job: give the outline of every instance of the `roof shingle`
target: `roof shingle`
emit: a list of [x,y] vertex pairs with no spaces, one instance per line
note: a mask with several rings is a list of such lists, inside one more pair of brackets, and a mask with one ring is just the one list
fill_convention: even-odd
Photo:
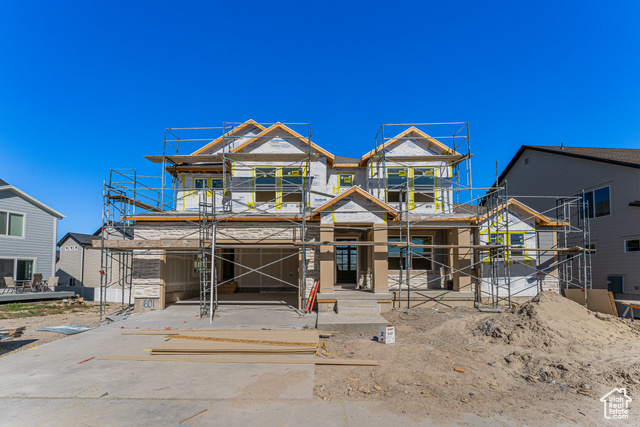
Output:
[[600,161],[604,160],[616,163],[640,166],[640,149],[607,148],[591,147],[567,147],[545,146],[525,146],[532,149],[585,158],[589,158]]

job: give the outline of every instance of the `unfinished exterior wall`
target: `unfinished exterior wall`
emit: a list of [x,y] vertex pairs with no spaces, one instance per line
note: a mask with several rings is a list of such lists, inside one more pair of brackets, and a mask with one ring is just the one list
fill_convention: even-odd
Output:
[[[239,243],[234,249],[235,262],[242,265],[236,267],[235,276],[241,276],[237,280],[240,291],[245,290],[250,291],[281,290],[297,292],[297,286],[301,285],[299,272],[301,259],[300,253],[301,247],[292,247],[291,242],[302,242],[301,230],[298,225],[291,223],[270,223],[268,227],[258,222],[237,222],[218,226],[216,238],[225,241],[225,245],[233,245],[235,240]],[[199,275],[194,267],[195,249],[187,253],[166,253],[162,251],[134,251],[133,260],[133,296],[139,305],[146,304],[155,308],[163,307],[167,303],[197,296],[199,292]],[[135,240],[157,240],[172,239],[193,240],[198,238],[198,227],[192,224],[178,224],[171,222],[160,222],[151,224],[142,224],[135,229]],[[313,284],[319,277],[319,266],[316,262],[316,254],[319,250],[315,245],[306,248],[307,264],[307,297],[310,292]],[[243,249],[241,243],[247,240],[260,240],[264,242],[283,241],[284,249],[277,246],[262,248]],[[250,272],[249,268],[257,269],[269,263],[274,265],[259,270],[272,276],[280,278],[296,286],[291,286],[255,272]],[[307,230],[306,242],[316,242],[319,235],[319,230]],[[152,302],[144,300],[158,300]]]

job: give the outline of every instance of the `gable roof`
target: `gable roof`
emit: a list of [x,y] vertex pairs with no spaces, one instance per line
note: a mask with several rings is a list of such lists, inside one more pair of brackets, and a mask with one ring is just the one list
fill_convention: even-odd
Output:
[[[550,218],[538,212],[521,202],[515,199],[511,198],[507,201],[507,206],[515,206],[531,215],[531,218],[535,219],[536,225],[549,226],[558,225],[559,223],[554,221]],[[485,213],[482,217],[487,218],[489,213],[486,207],[484,207]],[[499,209],[503,209],[505,205],[501,205],[503,206]]]
[[252,119],[250,119],[239,126],[232,129],[223,135],[203,147],[192,153],[192,155],[196,155],[201,154],[206,151],[220,142],[226,137],[233,136],[248,128],[252,126],[256,127],[262,131],[265,129],[262,125],[256,122]]
[[517,161],[526,150],[531,150],[572,157],[601,162],[636,168],[640,168],[640,149],[603,148],[593,147],[572,147],[542,146],[522,145],[516,154],[498,178],[498,183],[503,180]]
[[67,238],[71,238],[83,246],[92,246],[92,240],[98,240],[95,235],[84,234],[78,233],[73,233],[69,232],[62,238],[57,242],[57,246],[60,246]]
[[233,153],[237,153],[239,152],[251,144],[264,138],[270,133],[278,129],[283,131],[287,133],[304,144],[310,144],[311,147],[320,152],[329,158],[333,163],[334,159],[334,155],[315,144],[309,141],[301,135],[296,132],[282,123],[278,122],[269,127],[270,128],[265,129],[253,138],[239,146],[230,151]]
[[359,187],[352,187],[351,189],[336,197],[330,200],[323,205],[317,208],[312,212],[312,216],[317,216],[319,215],[328,208],[334,205],[341,200],[353,194],[357,194],[363,197],[377,205],[392,215],[393,219],[398,215],[397,211],[385,203],[379,200],[367,192],[366,192]]
[[361,167],[368,160],[381,150],[383,150],[389,146],[403,139],[420,138],[418,139],[427,140],[431,143],[441,148],[443,153],[450,154],[457,154],[456,152],[441,142],[422,131],[414,126],[412,126],[407,129],[386,142],[380,147],[373,150],[363,156],[360,161]]
[[36,206],[53,216],[59,219],[65,218],[66,216],[57,211],[38,200],[32,196],[12,185],[0,185],[0,191],[10,191],[14,193]]
[[0,180],[0,186],[4,186],[9,185],[7,182],[1,179]]

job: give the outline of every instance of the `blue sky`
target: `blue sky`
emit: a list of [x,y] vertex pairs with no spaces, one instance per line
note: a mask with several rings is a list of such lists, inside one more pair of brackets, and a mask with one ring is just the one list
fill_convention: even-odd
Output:
[[475,187],[487,187],[494,179],[496,158],[502,170],[522,144],[640,148],[640,31],[637,24],[639,1],[493,2],[461,1],[399,2],[170,2],[0,1],[0,176],[68,216],[59,223],[59,237],[70,231],[91,233],[100,226],[102,185],[111,168],[137,168],[142,173],[159,175],[159,169],[141,156],[161,153],[165,127],[220,126],[223,121],[310,122],[314,141],[335,154],[357,157],[372,149],[375,135],[382,123],[461,121],[470,122]]

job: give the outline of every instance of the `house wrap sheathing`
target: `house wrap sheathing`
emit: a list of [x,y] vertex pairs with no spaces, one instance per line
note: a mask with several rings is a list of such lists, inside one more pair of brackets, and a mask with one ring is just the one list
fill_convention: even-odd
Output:
[[[133,230],[133,240],[106,244],[105,251],[131,251],[133,255],[132,289],[137,309],[163,309],[168,303],[199,296],[202,304],[218,299],[218,291],[269,295],[294,294],[302,308],[315,286],[319,310],[330,310],[341,296],[359,291],[364,298],[377,300],[383,307],[439,300],[467,306],[492,297],[496,285],[504,292],[505,281],[494,273],[518,266],[505,285],[525,297],[543,289],[558,289],[557,271],[552,267],[557,261],[556,221],[509,201],[497,190],[480,200],[471,193],[468,132],[448,145],[415,126],[406,126],[391,136],[383,136],[398,127],[384,128],[374,150],[358,158],[336,156],[284,123],[265,125],[250,120],[225,129],[221,137],[205,142],[189,155],[146,156],[160,165],[169,177],[167,188],[147,190],[173,194],[169,201],[144,202],[124,190],[113,196],[110,186],[106,197],[133,207],[123,219]],[[527,252],[547,246],[548,252]],[[506,252],[512,244],[516,246],[515,252]]]

